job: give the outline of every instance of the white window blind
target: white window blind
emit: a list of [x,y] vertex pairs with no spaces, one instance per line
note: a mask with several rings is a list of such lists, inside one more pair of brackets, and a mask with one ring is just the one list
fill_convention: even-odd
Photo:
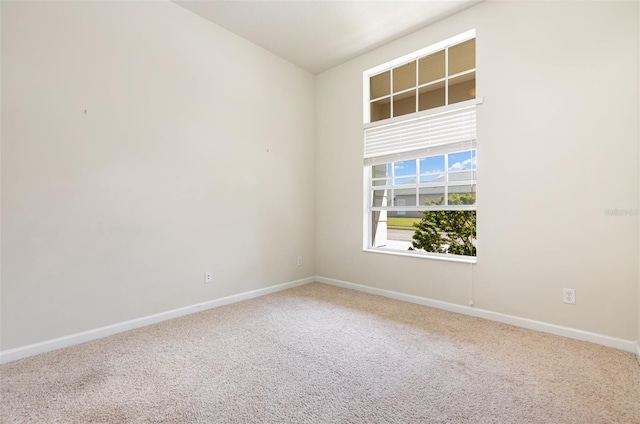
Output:
[[452,109],[448,107],[443,111],[431,110],[429,114],[385,124],[372,126],[365,129],[364,165],[368,166],[380,164],[423,156],[441,154],[456,150],[467,150],[475,148],[476,132],[476,104],[482,102],[479,98]]

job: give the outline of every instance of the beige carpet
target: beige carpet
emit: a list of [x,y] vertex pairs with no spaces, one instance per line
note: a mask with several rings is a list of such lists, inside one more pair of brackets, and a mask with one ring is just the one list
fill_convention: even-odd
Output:
[[197,314],[1,366],[1,422],[6,423],[354,423],[640,423],[640,369],[634,355],[625,352],[321,284],[312,284]]

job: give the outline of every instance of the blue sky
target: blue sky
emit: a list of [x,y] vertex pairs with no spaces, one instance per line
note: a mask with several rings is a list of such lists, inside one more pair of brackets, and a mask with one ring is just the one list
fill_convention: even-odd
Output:
[[[476,158],[475,151],[467,151],[451,154],[449,154],[449,171],[456,171],[476,169]],[[437,178],[444,172],[444,155],[420,159],[420,174],[430,173],[433,174],[432,178],[421,179],[424,181]],[[405,175],[409,177],[415,176],[416,172],[416,160],[409,160],[395,163],[394,171],[396,177]],[[396,180],[396,184],[400,184],[408,182],[413,179],[411,178]],[[390,173],[390,163],[387,170],[388,176]]]

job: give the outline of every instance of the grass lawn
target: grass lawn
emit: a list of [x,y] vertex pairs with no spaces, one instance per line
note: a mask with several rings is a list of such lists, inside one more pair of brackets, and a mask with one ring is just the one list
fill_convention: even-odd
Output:
[[387,227],[390,229],[411,230],[415,230],[415,227],[413,227],[413,223],[417,223],[420,222],[421,218],[409,217],[388,217],[387,222]]

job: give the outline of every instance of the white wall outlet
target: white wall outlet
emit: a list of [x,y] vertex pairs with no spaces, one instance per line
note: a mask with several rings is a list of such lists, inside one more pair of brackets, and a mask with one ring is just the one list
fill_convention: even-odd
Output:
[[576,298],[575,289],[573,289],[563,288],[563,303],[572,304],[576,304]]
[[298,267],[302,266],[303,262],[303,260],[302,256],[298,256],[297,259],[297,265]]
[[212,272],[208,271],[204,273],[204,282],[207,283],[212,283]]

